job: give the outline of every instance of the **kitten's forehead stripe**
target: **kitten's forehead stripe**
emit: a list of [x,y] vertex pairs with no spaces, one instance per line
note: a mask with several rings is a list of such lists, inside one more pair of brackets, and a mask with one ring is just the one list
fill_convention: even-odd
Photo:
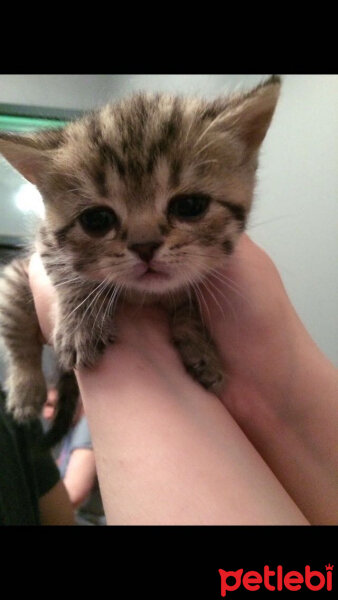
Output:
[[126,174],[126,166],[118,153],[115,149],[106,146],[105,148],[105,152],[108,156],[112,167],[116,169],[118,173],[121,178],[125,178]]
[[170,167],[170,171],[169,186],[174,188],[179,187],[180,183],[180,176],[182,169],[182,164],[178,157],[177,157],[172,160]]
[[105,167],[105,160],[101,154],[98,161],[91,164],[89,168],[91,177],[99,195],[103,197],[107,197],[109,195],[109,191],[107,185]]
[[98,179],[97,182],[98,186],[105,192],[101,195],[107,195],[105,173],[104,169],[105,165],[110,164],[111,167],[117,171],[120,177],[124,177],[126,169],[119,154],[112,144],[108,143],[104,138],[99,116],[94,114],[87,125],[89,138],[98,153],[98,157],[96,158]]
[[[182,122],[182,108],[181,101],[177,98],[172,100],[166,113],[162,114],[164,100],[160,101],[160,95],[150,98],[140,95],[130,100],[129,106],[125,103],[116,106],[112,111],[116,133],[115,137],[111,132],[111,138],[107,139],[107,134],[103,135],[99,119],[93,116],[88,125],[90,141],[100,150],[102,159],[110,162],[111,166],[117,169],[118,174],[123,178],[127,177],[133,180],[134,186],[140,186],[144,178],[151,175],[159,158],[168,152],[180,133]],[[172,181],[177,184],[180,170],[180,166],[177,156],[172,165]],[[103,185],[103,176],[98,182],[99,187]]]
[[[187,134],[200,135],[201,127],[205,127],[205,122],[213,120],[222,108],[220,101],[208,105],[204,102],[189,103],[186,99],[168,96],[139,94],[129,99],[91,114],[83,121],[82,131],[73,129],[85,142],[86,135],[93,150],[84,162],[87,166],[88,173],[98,194],[105,198],[109,198],[110,186],[108,182],[107,169],[112,169],[126,184],[135,197],[140,196],[147,198],[150,192],[144,195],[144,190],[149,190],[151,184],[150,177],[154,174],[155,168],[161,158],[166,157],[169,167],[168,186],[175,189],[180,185],[186,157],[192,154],[193,143],[186,144]],[[207,172],[207,168],[202,165],[200,176]]]
[[94,114],[90,119],[87,126],[88,128],[88,134],[90,141],[94,144],[98,144],[102,142],[102,132],[99,121],[98,116]]

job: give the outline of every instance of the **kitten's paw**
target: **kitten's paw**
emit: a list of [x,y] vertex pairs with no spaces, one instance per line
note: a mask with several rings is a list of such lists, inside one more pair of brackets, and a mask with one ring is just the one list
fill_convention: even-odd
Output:
[[84,340],[80,340],[76,345],[75,351],[76,355],[75,366],[76,369],[86,367],[84,368],[89,368],[94,366],[97,362],[100,356],[104,351],[107,345],[100,339],[96,344],[88,345]]
[[223,368],[219,358],[215,347],[206,341],[199,339],[196,342],[191,339],[176,340],[176,345],[180,353],[184,365],[188,372],[205,388],[217,394],[221,391],[224,385],[225,378]]
[[37,407],[31,406],[16,406],[9,409],[9,411],[13,416],[15,420],[19,423],[23,423],[27,422],[32,419],[38,418],[40,415],[41,406],[39,411]]
[[13,416],[17,422],[23,423],[40,416],[42,408],[47,398],[47,392],[45,380],[41,372],[32,372],[25,374],[21,372],[19,377],[11,379],[9,383],[9,391],[6,402],[6,408]]
[[209,364],[203,359],[194,364],[190,365],[186,365],[186,367],[193,377],[199,381],[206,389],[218,394],[223,388],[225,379],[223,371],[220,366],[213,364]]
[[54,347],[61,367],[66,371],[83,367],[93,367],[97,362],[99,358],[109,344],[114,342],[114,337],[110,336],[105,339],[99,338],[96,340],[89,339],[90,330],[82,333],[77,331],[73,336],[62,333],[56,333],[54,340]]
[[71,371],[76,365],[77,355],[75,346],[73,338],[67,334],[56,332],[54,336],[53,346],[59,362],[61,367],[64,371]]

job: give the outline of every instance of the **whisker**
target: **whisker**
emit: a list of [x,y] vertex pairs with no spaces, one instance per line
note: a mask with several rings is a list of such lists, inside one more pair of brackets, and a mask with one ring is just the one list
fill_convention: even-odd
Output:
[[100,286],[101,286],[102,282],[101,282],[85,297],[67,316],[66,315],[67,319],[69,319],[71,315],[75,313],[88,299],[89,298],[97,291]]
[[[212,297],[220,310],[224,319],[225,319],[225,315],[223,309],[221,305],[218,301],[216,297],[213,292],[208,285],[212,285],[212,283],[209,279],[207,284],[206,280],[202,280],[201,283],[201,285],[203,285],[207,291]],[[213,287],[217,290],[216,286]]]
[[245,301],[248,302],[248,298],[240,292],[242,291],[236,284],[233,280],[228,277],[223,273],[216,270],[210,270],[213,277],[214,277],[223,284]]
[[[211,279],[207,279],[207,275],[211,273],[206,272],[204,278],[199,281],[197,285],[201,284],[206,288],[209,293],[214,299],[215,303],[217,304],[221,311],[224,319],[225,318],[225,314],[220,304],[212,291],[208,285],[209,284],[214,288],[217,293],[221,296],[230,308],[237,321],[237,316],[235,312],[232,304],[230,300],[214,283]],[[230,287],[227,281],[224,281],[219,279],[222,283],[228,287]],[[211,274],[217,279],[218,278],[215,274]],[[232,290],[234,291],[238,293],[237,290]],[[245,298],[244,296],[241,297]],[[203,299],[203,293],[202,296]]]
[[281,216],[271,218],[265,221],[258,222],[254,223],[250,223],[250,219],[246,227],[247,230],[250,230],[260,226],[280,221],[280,220],[293,218],[298,215],[292,214],[288,214],[286,215],[279,215]]
[[[238,315],[235,310],[233,304],[228,296],[221,291],[212,281],[213,280],[208,279],[208,283],[214,287],[214,288],[217,292],[223,299],[226,303],[229,308],[230,306],[230,309],[233,315],[236,322],[238,323]],[[224,318],[225,318],[224,312],[223,314]]]
[[101,334],[104,325],[106,321],[106,318],[114,306],[115,301],[116,299],[116,303],[118,298],[121,285],[117,285],[114,289],[111,296],[108,301],[107,304],[106,308],[103,314],[101,321]]
[[[97,335],[96,338],[95,348],[96,348],[99,342],[102,335],[103,326],[105,322],[105,320],[106,310],[103,315],[102,317],[102,312],[104,309],[105,303],[107,298],[111,292],[112,287],[108,287],[108,291],[106,291],[106,293],[103,299],[100,303],[92,328],[91,343],[92,343],[93,336],[95,331],[95,326],[96,322],[99,317],[101,318],[100,335]],[[107,304],[106,311],[109,304],[109,302],[110,298],[107,302]],[[114,288],[112,296],[114,294],[115,290]]]
[[[92,317],[93,314],[96,309],[97,311],[97,312],[92,326],[94,331],[95,327],[95,324],[100,314],[101,309],[104,304],[105,300],[111,291],[113,286],[111,284],[108,280],[103,287],[101,289],[96,297],[94,305],[92,308],[89,316]],[[96,306],[99,301],[100,300],[98,311]],[[103,294],[105,296],[102,298]]]
[[218,163],[220,162],[216,159],[210,159],[196,163],[195,164],[193,161],[192,166],[196,168],[203,166],[207,164],[214,163]]
[[[247,300],[247,298],[241,294],[241,290],[232,279],[231,279],[224,273],[219,268],[208,266],[210,265],[205,265],[205,276],[209,273],[214,275],[216,279],[217,279],[223,283],[228,285],[229,288],[238,293],[243,299]],[[209,258],[215,258],[215,256],[203,254],[200,254],[184,252],[185,258],[192,258],[196,257]]]
[[215,143],[215,140],[213,139],[210,141],[202,147],[199,151],[194,154],[194,158],[196,158],[198,156],[205,150],[213,144]]
[[191,293],[190,284],[187,287],[187,291],[189,302],[189,316],[191,317],[192,310],[193,306]]
[[75,278],[60,282],[61,283],[52,284],[54,289],[62,286],[65,285],[75,282],[81,281],[83,280],[79,277],[77,277]]
[[199,313],[201,317],[204,328],[207,328],[204,318],[204,312],[202,309],[201,303],[200,300],[201,295],[200,291],[195,283],[191,281],[190,285],[192,286],[194,294],[198,304],[199,309]]
[[223,118],[224,120],[224,114],[222,111],[220,114],[215,117],[215,118],[209,125],[202,133],[194,145],[195,148],[200,142],[209,130],[217,123]]
[[[201,280],[198,284],[196,284],[198,291],[199,289],[200,297],[201,299],[207,312],[209,323],[209,327],[206,328],[209,330],[212,322],[210,313],[208,305],[204,297],[202,292],[199,287],[199,283],[203,283],[202,282]],[[203,312],[201,312],[201,315],[203,319]],[[205,326],[205,323],[204,324]]]
[[79,328],[84,319],[86,315],[90,308],[91,307],[95,304],[97,300],[100,296],[103,289],[104,290],[106,288],[107,282],[107,278],[105,278],[101,283],[99,286],[98,292],[97,293],[86,308],[80,322],[79,322],[78,326]]
[[111,286],[109,284],[108,289],[108,291],[105,287],[103,290],[103,293],[101,289],[100,295],[105,294],[99,305],[92,327],[92,331],[91,340],[93,337],[93,335],[95,331],[95,326],[98,319],[101,318],[100,336],[101,334],[102,336],[102,329],[104,321],[102,317],[103,308],[104,308],[106,300],[109,296],[112,290]]
[[[120,292],[123,286],[123,284],[118,284],[115,289],[108,303],[108,315],[113,308],[114,310],[114,305],[116,305],[120,294]],[[105,319],[105,314],[104,317]]]

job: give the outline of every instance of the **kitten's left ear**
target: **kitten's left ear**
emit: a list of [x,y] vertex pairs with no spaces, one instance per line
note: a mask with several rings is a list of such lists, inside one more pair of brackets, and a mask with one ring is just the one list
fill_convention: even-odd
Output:
[[247,93],[242,94],[234,98],[231,103],[228,114],[224,121],[234,132],[238,136],[245,142],[247,150],[250,154],[258,150],[265,137],[272,119],[276,106],[280,91],[281,81],[278,76],[273,76],[254,89]]
[[0,152],[7,161],[30,182],[37,185],[41,179],[43,174],[51,160],[53,149],[58,146],[62,138],[62,130],[50,130],[35,134],[25,135],[20,135],[0,132]]

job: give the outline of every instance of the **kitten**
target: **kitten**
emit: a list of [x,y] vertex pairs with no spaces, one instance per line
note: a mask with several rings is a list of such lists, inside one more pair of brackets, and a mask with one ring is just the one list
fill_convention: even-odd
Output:
[[[61,367],[66,374],[79,367],[94,365],[106,346],[114,342],[117,334],[114,322],[114,309],[122,292],[132,302],[163,302],[171,316],[171,333],[186,368],[205,388],[217,391],[222,383],[223,371],[217,352],[200,318],[197,286],[203,279],[223,265],[244,228],[252,200],[259,149],[270,124],[279,94],[280,80],[274,76],[249,92],[209,101],[157,94],[140,94],[90,113],[60,129],[25,135],[0,133],[0,152],[29,181],[36,185],[44,200],[46,215],[36,239],[36,247],[57,293],[56,324],[53,343]],[[45,383],[41,370],[41,338],[27,277],[28,259],[12,262],[3,273],[0,298],[0,328],[9,356],[8,398],[7,406],[17,420],[23,421],[39,414],[46,397]]]

